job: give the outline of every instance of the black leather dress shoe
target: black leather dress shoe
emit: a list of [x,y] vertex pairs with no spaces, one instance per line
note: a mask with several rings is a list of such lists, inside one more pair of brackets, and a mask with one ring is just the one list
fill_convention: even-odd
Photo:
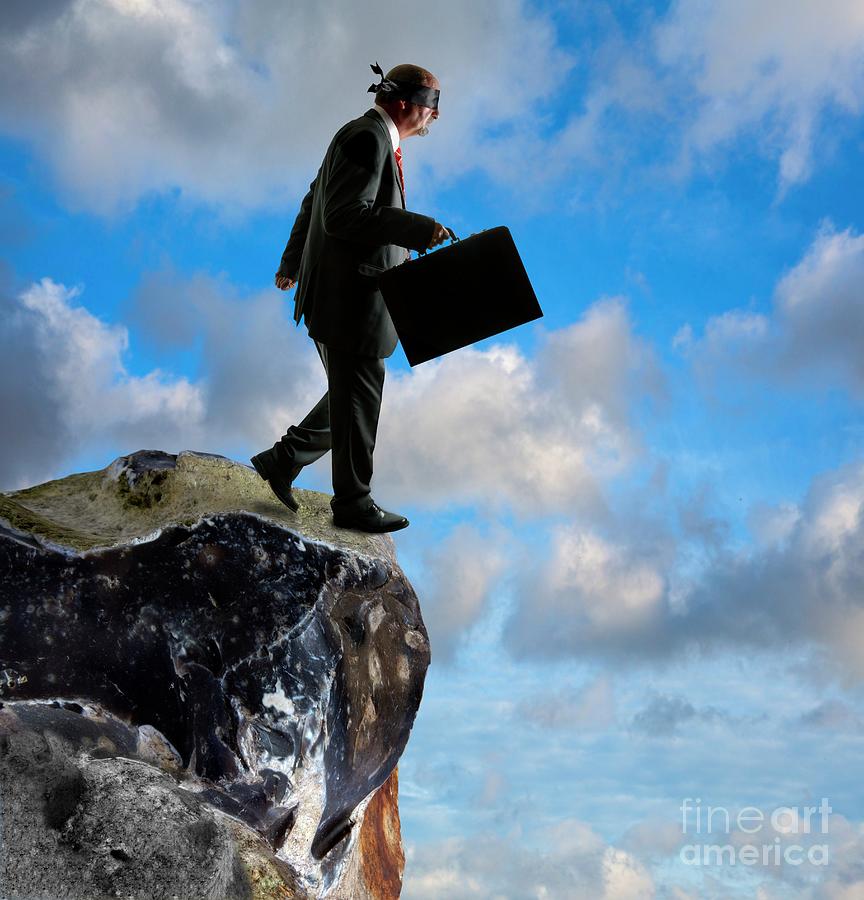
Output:
[[274,467],[271,460],[267,457],[266,452],[252,456],[251,461],[253,466],[258,473],[270,486],[273,492],[283,504],[293,511],[297,511],[299,507],[292,491],[292,484],[301,470],[303,466],[294,466],[291,470],[290,475],[286,477]]
[[351,529],[373,533],[379,533],[390,532],[402,529],[409,525],[409,521],[403,516],[383,510],[373,502],[368,508],[361,511],[348,513],[333,513],[333,524],[337,527]]

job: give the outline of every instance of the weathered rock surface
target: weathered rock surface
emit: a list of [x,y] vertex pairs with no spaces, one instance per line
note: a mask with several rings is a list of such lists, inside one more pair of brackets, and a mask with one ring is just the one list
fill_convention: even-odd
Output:
[[395,770],[419,705],[430,651],[416,596],[398,566],[391,538],[332,529],[327,496],[298,490],[301,508],[296,515],[280,504],[251,468],[209,454],[140,452],[120,459],[102,471],[77,475],[0,497],[0,774],[3,852],[0,896],[39,898],[397,897],[404,863],[399,833]]

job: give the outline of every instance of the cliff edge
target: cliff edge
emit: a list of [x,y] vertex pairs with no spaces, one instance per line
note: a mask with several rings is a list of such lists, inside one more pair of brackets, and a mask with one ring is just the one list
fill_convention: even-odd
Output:
[[299,513],[284,508],[252,469],[214,454],[138,451],[96,472],[79,474],[0,496],[0,780],[4,852],[0,888],[3,897],[134,898],[397,898],[404,862],[399,832],[396,769],[420,703],[430,650],[416,595],[399,567],[391,538],[332,528],[328,496],[299,490]]

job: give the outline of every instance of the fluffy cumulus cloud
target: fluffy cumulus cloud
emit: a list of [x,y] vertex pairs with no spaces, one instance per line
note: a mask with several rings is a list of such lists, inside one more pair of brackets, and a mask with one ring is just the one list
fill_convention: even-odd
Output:
[[[576,509],[595,511],[602,506],[604,483],[630,466],[641,452],[633,408],[647,395],[658,396],[662,389],[658,366],[648,346],[634,333],[624,300],[607,298],[594,305],[574,325],[548,334],[535,362],[509,343],[483,351],[468,349],[387,379],[376,447],[375,491],[393,503],[409,503],[437,508],[478,503],[488,508],[516,510],[522,516]],[[137,334],[170,351],[200,343],[202,350],[203,434],[213,447],[235,444],[244,436],[271,443],[315,402],[326,387],[326,377],[303,330],[286,323],[283,298],[271,291],[251,297],[239,297],[229,284],[202,276],[186,279],[166,271],[147,276],[133,300],[131,315]],[[467,533],[442,545],[430,594],[440,599],[442,642],[477,619],[501,565],[489,538]],[[471,549],[485,559],[481,570],[471,575]]]
[[[533,832],[529,841],[516,825],[511,835],[479,834],[408,847],[403,896],[416,900],[446,896],[503,900],[530,898],[549,900],[595,897],[599,900],[651,900],[655,897],[712,900],[742,896],[773,900],[795,896],[804,900],[849,900],[860,897],[863,885],[860,862],[864,835],[861,824],[849,820],[815,797],[793,805],[768,808],[716,806],[711,819],[711,833],[707,829],[708,804],[700,802],[701,825],[697,827],[692,797],[686,830],[682,830],[681,813],[676,811],[675,819],[640,819],[612,844],[606,842],[585,822],[567,818]],[[728,863],[731,854],[737,861],[734,866]]]
[[850,228],[839,233],[827,224],[818,235],[800,262],[780,280],[775,293],[780,345],[780,364],[784,371],[796,372],[812,368],[818,368],[842,375],[860,394],[864,394],[864,236],[857,235]]
[[675,344],[694,361],[697,371],[705,378],[711,380],[729,373],[791,383],[806,377],[808,383],[829,381],[844,383],[858,397],[864,395],[864,291],[864,235],[858,235],[850,228],[839,232],[829,223],[825,223],[799,261],[776,284],[771,312],[767,314],[746,310],[732,309],[709,319],[701,336],[694,338],[691,327],[685,325],[676,336]]
[[[528,199],[539,197],[538,187],[589,171],[614,181],[657,147],[631,140],[634,132],[669,135],[667,152],[686,161],[711,153],[758,127],[765,132],[763,151],[778,158],[782,185],[803,181],[812,167],[812,150],[824,110],[858,114],[864,97],[864,24],[858,0],[781,4],[766,0],[718,4],[680,0],[655,22],[649,15],[630,38],[620,33],[602,45],[568,49],[551,16],[521,0],[402,4],[396,24],[391,3],[288,4],[273,0],[242,4],[185,0],[6,0],[0,7],[0,130],[35,144],[71,203],[102,213],[127,208],[148,192],[178,190],[193,200],[250,208],[283,205],[308,183],[334,130],[366,107],[373,59],[387,67],[411,59],[439,73],[443,84],[441,115],[430,139],[413,141],[406,162],[409,179],[422,168],[433,169],[436,184],[479,170]],[[414,198],[423,201],[423,179],[416,178]],[[536,175],[525,191],[526,166]],[[465,135],[471,134],[471,153],[465,153]]]
[[736,552],[728,548],[712,556],[688,585],[674,586],[669,574],[676,563],[630,540],[614,540],[578,526],[561,526],[554,532],[550,554],[522,576],[526,579],[506,634],[508,644],[517,654],[527,656],[627,657],[657,660],[693,647],[708,651],[729,647],[778,650],[792,645],[812,648],[841,674],[858,683],[864,676],[860,651],[864,634],[864,463],[855,463],[818,477],[792,516],[786,504],[782,511],[786,525],[773,542]]
[[501,535],[489,536],[483,535],[470,525],[463,524],[456,527],[447,538],[434,544],[425,555],[424,564],[426,575],[418,584],[418,592],[423,598],[424,615],[437,660],[451,660],[461,639],[467,637],[468,630],[478,622],[487,610],[491,593],[506,565],[505,551],[506,537]]
[[[809,798],[806,802],[786,807],[760,809],[761,821],[751,819],[742,830],[737,819],[737,811],[730,810],[731,826],[722,838],[734,848],[739,859],[744,846],[756,846],[761,854],[765,845],[770,852],[749,868],[750,877],[763,877],[758,896],[767,900],[778,900],[792,896],[806,900],[849,900],[864,896],[864,880],[861,868],[861,856],[864,843],[864,831],[860,822],[854,822],[837,813],[826,812],[822,798]],[[719,825],[723,827],[722,817],[716,817]],[[692,824],[689,835],[695,837]]]
[[601,508],[603,482],[627,468],[639,454],[639,438],[634,423],[634,406],[648,395],[658,397],[662,391],[659,370],[649,347],[634,334],[625,303],[619,299],[607,299],[594,304],[577,323],[547,335],[535,358],[525,357],[514,345],[502,344],[483,351],[468,349],[389,380],[376,453],[377,480],[391,496],[435,506],[476,503],[492,508],[507,506],[524,515]]
[[469,839],[451,839],[408,849],[403,896],[411,900],[423,900],[448,896],[492,900],[521,900],[526,897],[541,900],[563,900],[574,897],[595,897],[599,900],[651,900],[656,894],[653,878],[636,857],[623,850],[607,844],[586,824],[574,819],[565,819],[548,828],[539,836],[542,849],[534,849],[518,837],[506,838],[484,835]]
[[0,381],[0,401],[11,439],[4,442],[0,466],[0,476],[6,489],[54,475],[57,466],[92,441],[122,442],[129,449],[175,441],[183,429],[201,421],[204,405],[200,388],[186,379],[169,377],[156,370],[139,377],[128,373],[124,361],[129,339],[127,328],[102,322],[77,302],[79,292],[44,278],[15,299],[5,298],[0,337],[0,365],[3,371]]
[[326,389],[326,377],[319,359],[303,328],[296,328],[283,294],[270,290],[245,295],[224,279],[201,275],[186,277],[168,269],[146,275],[130,301],[128,315],[137,337],[171,357],[179,351],[197,350],[201,392],[205,402],[196,439],[211,448],[252,447],[259,449],[274,442],[288,426],[300,420]]
[[374,79],[368,64],[378,59],[385,68],[410,59],[440,74],[444,83],[441,124],[435,127],[439,169],[452,172],[483,163],[464,154],[464,137],[478,107],[484,109],[484,124],[491,129],[512,127],[534,103],[555,89],[570,63],[556,46],[552,26],[518,0],[481,0],[471,5],[445,0],[434,7],[410,2],[399,10],[400,19],[423,27],[382,27],[395,13],[387,0],[363,4],[288,4],[275,0],[238,4],[222,1],[204,4],[188,0],[72,0],[33,4],[14,1],[0,7],[0,118],[3,130],[35,142],[71,198],[87,208],[105,211],[127,206],[149,191],[178,188],[195,199],[253,207],[278,202],[310,180],[331,135],[344,121],[362,112],[372,97],[365,90]]
[[861,861],[864,856],[864,824],[848,820],[842,816],[836,815],[831,817],[830,834],[832,847],[831,864],[824,880],[813,892],[813,900],[864,900],[864,873],[862,869]]
[[[309,340],[289,319],[282,296],[270,291],[244,296],[223,280],[201,275],[187,278],[167,269],[145,276],[126,307],[135,337],[157,360],[193,359],[194,380],[154,370],[138,376],[126,371],[129,329],[99,320],[78,302],[79,293],[47,280],[10,300],[2,331],[10,377],[4,383],[7,408],[21,410],[20,443],[7,453],[5,483],[53,473],[83,445],[104,441],[122,453],[142,446],[222,452],[243,451],[274,442],[288,425],[298,421],[326,388],[326,377]],[[624,303],[609,299],[594,305],[578,323],[547,335],[546,359],[540,365],[505,343],[486,351],[467,350],[388,380],[376,454],[376,487],[396,501],[432,506],[479,503],[534,516],[561,510],[600,508],[604,482],[627,467],[639,453],[631,403],[659,384],[655,360],[645,345],[633,334]],[[439,598],[444,632],[455,634],[477,619],[502,564],[489,538],[463,534],[443,547],[434,595]],[[486,562],[481,573],[469,572],[471,553],[480,553]]]
[[41,353],[38,341],[38,318],[19,302],[3,295],[0,320],[0,408],[3,412],[5,440],[0,445],[0,489],[8,489],[35,482],[53,473],[53,465],[69,451],[70,442],[75,442],[75,432],[64,420],[63,396],[55,391],[50,369],[38,364]]
[[778,159],[781,190],[808,177],[812,168],[814,147],[822,114],[830,110],[858,116],[864,106],[864,9],[858,0],[830,0],[817,4],[804,0],[790,0],[781,4],[768,0],[736,0],[712,4],[703,0],[676,0],[654,34],[657,57],[662,64],[679,77],[685,95],[678,100],[689,100],[683,146],[685,159],[712,153],[743,134],[758,135],[763,152]]
[[325,387],[317,358],[286,318],[278,296],[238,297],[226,286],[207,278],[180,279],[167,272],[145,278],[134,300],[131,318],[140,321],[137,338],[154,337],[176,349],[194,343],[200,344],[200,374],[192,380],[155,368],[143,374],[130,373],[127,362],[130,338],[127,326],[104,322],[85,308],[80,290],[43,279],[14,298],[6,296],[0,332],[0,406],[14,427],[0,457],[0,479],[6,489],[65,474],[62,467],[77,455],[96,447],[111,448],[119,455],[144,447],[170,450],[191,449],[225,452],[228,447],[270,443]]
[[[256,142],[249,110],[258,75],[223,38],[218,19],[200,4],[176,0],[68,0],[37,11],[40,4],[12,3],[1,15],[0,107],[6,132],[32,140],[51,164],[61,186],[81,205],[103,211],[128,204],[147,191],[179,187],[207,196],[218,193],[236,159],[236,147],[246,137]],[[230,180],[249,189],[250,165],[232,170]]]
[[651,639],[661,632],[671,613],[666,572],[651,550],[606,538],[586,526],[564,525],[552,529],[549,556],[539,561],[532,570],[525,572],[517,596],[517,606],[506,636],[511,647],[518,655],[565,656],[571,653],[603,654],[628,651],[651,652]]

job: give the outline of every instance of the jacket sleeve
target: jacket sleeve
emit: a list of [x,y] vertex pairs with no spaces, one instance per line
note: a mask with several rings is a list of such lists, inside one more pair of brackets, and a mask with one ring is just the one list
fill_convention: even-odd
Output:
[[419,250],[426,249],[433,233],[435,222],[433,218],[405,210],[399,207],[375,205],[384,168],[392,148],[372,132],[364,130],[356,133],[335,147],[331,158],[322,206],[324,231],[329,235],[342,239],[373,245],[391,244]]
[[315,190],[320,177],[320,168],[301,204],[300,210],[291,231],[290,236],[283,253],[277,274],[296,280],[307,236]]

